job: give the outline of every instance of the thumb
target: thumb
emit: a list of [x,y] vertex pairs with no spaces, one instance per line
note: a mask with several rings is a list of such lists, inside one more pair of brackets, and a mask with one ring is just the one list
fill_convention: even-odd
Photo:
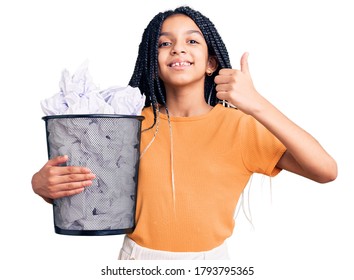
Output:
[[249,54],[250,53],[246,52],[242,55],[240,63],[241,68],[241,72],[245,73],[249,73],[248,58]]
[[58,156],[53,158],[48,161],[46,165],[53,166],[57,166],[66,162],[67,162],[68,158],[67,154],[62,156]]

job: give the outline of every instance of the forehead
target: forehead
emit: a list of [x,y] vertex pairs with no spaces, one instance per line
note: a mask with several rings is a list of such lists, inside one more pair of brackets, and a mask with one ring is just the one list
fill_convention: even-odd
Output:
[[200,30],[193,20],[189,17],[183,14],[175,14],[166,18],[163,23],[161,28],[161,32],[168,32],[172,31],[176,29],[176,27],[180,28],[184,28],[188,30],[195,30],[201,32]]

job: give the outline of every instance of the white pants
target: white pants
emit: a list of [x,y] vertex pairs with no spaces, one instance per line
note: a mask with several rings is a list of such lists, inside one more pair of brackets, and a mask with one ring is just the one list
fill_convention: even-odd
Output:
[[125,235],[123,245],[118,258],[120,260],[225,260],[229,259],[227,245],[225,243],[209,251],[195,252],[174,252],[155,250],[143,247],[139,245],[129,238]]

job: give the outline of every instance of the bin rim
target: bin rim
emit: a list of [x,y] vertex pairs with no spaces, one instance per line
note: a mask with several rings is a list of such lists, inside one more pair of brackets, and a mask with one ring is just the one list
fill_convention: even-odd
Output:
[[50,115],[42,117],[43,120],[55,119],[74,118],[131,118],[140,120],[144,120],[145,118],[144,116],[140,115],[134,115],[116,114],[64,114],[60,115]]

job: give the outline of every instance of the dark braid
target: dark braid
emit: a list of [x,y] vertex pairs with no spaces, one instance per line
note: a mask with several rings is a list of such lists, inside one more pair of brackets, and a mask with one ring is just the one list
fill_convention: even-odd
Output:
[[157,14],[150,22],[144,31],[140,45],[137,60],[135,66],[134,72],[130,80],[129,85],[133,87],[139,87],[140,91],[146,95],[146,101],[145,106],[152,106],[155,108],[154,113],[154,126],[156,122],[156,110],[159,104],[166,105],[166,95],[163,83],[159,78],[158,67],[158,42],[162,24],[167,17],[176,14],[183,14],[189,17],[194,21],[201,31],[207,44],[210,56],[216,56],[218,63],[218,69],[210,76],[206,76],[205,81],[205,101],[214,107],[220,100],[216,97],[216,93],[214,79],[221,68],[231,68],[228,52],[220,36],[213,23],[206,17],[199,12],[194,10],[187,6],[183,6],[174,10],[170,10]]

